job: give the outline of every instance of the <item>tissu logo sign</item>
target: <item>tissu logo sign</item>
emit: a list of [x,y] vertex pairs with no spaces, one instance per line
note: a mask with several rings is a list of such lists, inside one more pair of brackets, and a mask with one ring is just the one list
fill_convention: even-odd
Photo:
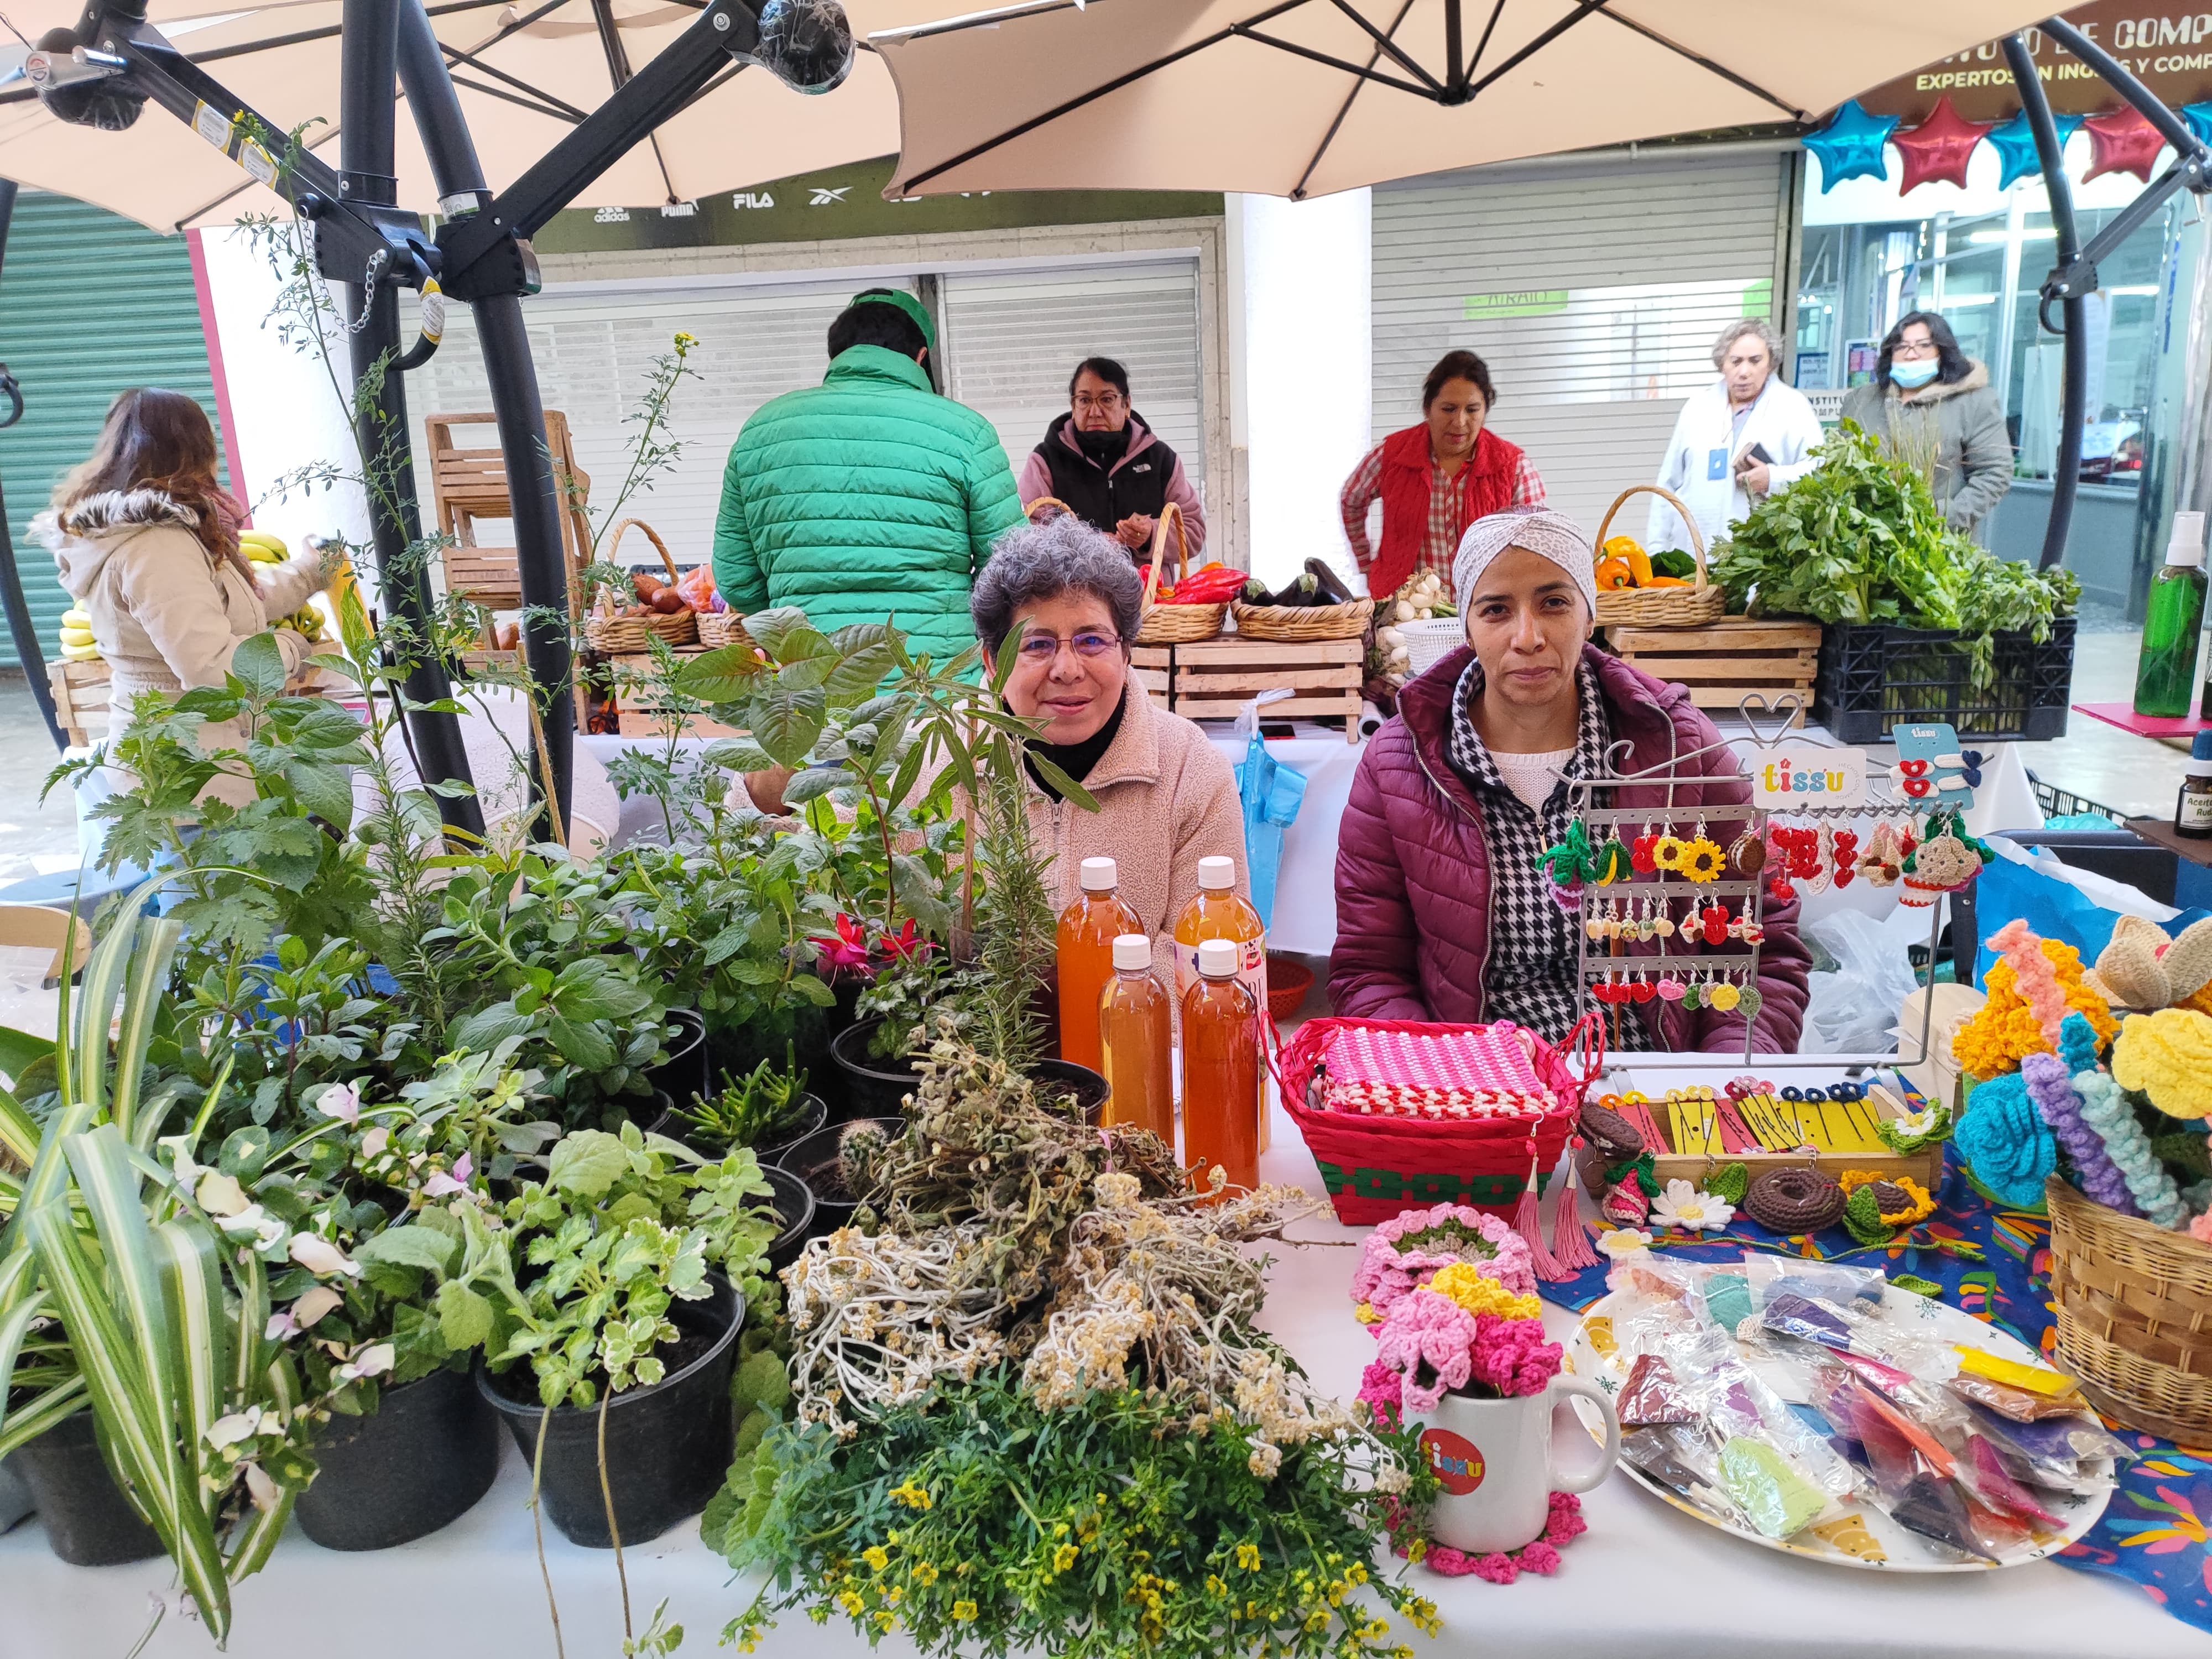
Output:
[[1867,757],[1863,750],[1794,742],[1758,750],[1750,757],[1754,805],[1768,809],[1853,807],[1865,803],[1867,785]]
[[1469,1495],[1482,1485],[1486,1473],[1486,1461],[1479,1448],[1462,1436],[1449,1430],[1431,1427],[1423,1432],[1419,1442],[1445,1494],[1455,1497]]

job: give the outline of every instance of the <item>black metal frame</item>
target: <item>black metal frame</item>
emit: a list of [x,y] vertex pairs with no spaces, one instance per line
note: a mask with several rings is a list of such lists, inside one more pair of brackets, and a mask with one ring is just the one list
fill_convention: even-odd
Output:
[[[2115,59],[2061,17],[2043,23],[2043,30],[2089,67],[2150,122],[2175,149],[2178,161],[2082,246],[2071,191],[2063,169],[2062,144],[2031,53],[2020,33],[2006,39],[2003,47],[2035,143],[2049,198],[2054,235],[2055,264],[2041,286],[2038,315],[2041,327],[2061,337],[2064,349],[2060,442],[2040,568],[2049,569],[2063,559],[2077,493],[2085,420],[2087,345],[2083,329],[2086,298],[2100,287],[2099,265],[2182,188],[2202,196],[2212,190],[2212,152],[2177,115]],[[2051,320],[2053,303],[2060,307],[2061,323]]]
[[[541,695],[547,775],[532,780],[540,799],[550,793],[567,822],[573,772],[574,706],[561,511],[520,301],[539,287],[531,236],[659,124],[757,58],[765,15],[782,0],[705,0],[695,21],[641,70],[631,74],[604,3],[594,0],[616,83],[612,94],[497,198],[487,188],[454,89],[448,58],[514,83],[514,98],[545,96],[436,40],[422,0],[345,0],[341,17],[340,168],[284,142],[282,131],[223,87],[146,20],[146,0],[89,0],[69,44],[46,48],[32,66],[40,94],[62,118],[86,120],[81,90],[95,82],[112,98],[150,100],[189,125],[227,123],[228,154],[270,175],[264,180],[313,228],[317,270],[347,288],[355,377],[399,348],[397,290],[432,282],[473,308],[507,466],[524,603],[526,659]],[[388,370],[359,418],[364,452],[389,465],[395,500],[370,491],[372,531],[386,606],[426,638],[430,599],[424,572],[404,568],[401,550],[419,535],[402,374]],[[397,200],[395,76],[414,115],[445,214],[434,239]],[[455,717],[417,707],[406,718],[430,781],[470,780]],[[848,32],[830,43],[844,57],[832,74],[820,39],[805,36],[810,17],[793,25],[778,45],[823,88],[836,84],[851,59]],[[449,697],[451,665],[429,656],[411,673],[406,690],[417,705]],[[471,793],[444,799],[448,825],[481,835],[482,817]],[[470,10],[478,0],[435,9]]]

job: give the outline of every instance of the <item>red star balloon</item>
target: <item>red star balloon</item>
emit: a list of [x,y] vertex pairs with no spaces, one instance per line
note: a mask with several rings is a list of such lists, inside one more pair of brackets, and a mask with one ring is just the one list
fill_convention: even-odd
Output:
[[2091,138],[2093,163],[2084,175],[2085,181],[2109,173],[2131,173],[2147,184],[2150,181],[2155,161],[2166,140],[2140,112],[2130,105],[2115,113],[2092,118],[2083,124]]
[[1900,191],[1909,191],[1924,182],[1939,181],[1966,186],[1969,160],[1975,148],[1995,125],[1966,122],[1945,94],[1925,120],[1912,129],[1898,131],[1890,140],[1899,150],[1904,166]]

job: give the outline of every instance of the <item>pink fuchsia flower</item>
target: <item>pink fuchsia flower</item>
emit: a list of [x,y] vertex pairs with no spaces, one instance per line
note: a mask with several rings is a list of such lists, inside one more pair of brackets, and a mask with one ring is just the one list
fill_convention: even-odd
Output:
[[886,934],[881,942],[886,957],[902,961],[917,959],[927,955],[933,947],[932,942],[919,936],[915,921],[909,917],[897,934]]
[[389,1372],[396,1361],[395,1344],[385,1342],[365,1346],[350,1360],[337,1368],[333,1374],[334,1380],[340,1382],[348,1382]]
[[472,1172],[471,1156],[465,1152],[454,1164],[450,1173],[441,1171],[432,1175],[425,1182],[422,1190],[426,1198],[438,1198],[467,1193],[467,1183]]
[[840,913],[836,918],[836,934],[813,937],[810,941],[819,948],[827,964],[835,974],[850,970],[866,975],[872,969],[871,953],[863,926],[848,915]]
[[316,1109],[325,1116],[350,1124],[356,1122],[359,1115],[360,1100],[358,1089],[351,1084],[342,1082],[327,1086],[316,1099]]
[[301,1329],[291,1310],[284,1308],[272,1314],[267,1322],[264,1335],[266,1340],[281,1342],[298,1334]]

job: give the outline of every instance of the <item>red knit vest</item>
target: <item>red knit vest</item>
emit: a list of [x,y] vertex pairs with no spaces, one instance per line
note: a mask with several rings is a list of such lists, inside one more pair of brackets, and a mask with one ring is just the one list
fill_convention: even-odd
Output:
[[[1368,581],[1369,592],[1379,598],[1394,593],[1413,574],[1427,532],[1433,467],[1428,428],[1423,424],[1393,434],[1383,443],[1379,491],[1383,510],[1382,533]],[[1473,521],[1511,506],[1523,451],[1486,428],[1479,433],[1473,453],[1449,483],[1456,489],[1454,544]]]

